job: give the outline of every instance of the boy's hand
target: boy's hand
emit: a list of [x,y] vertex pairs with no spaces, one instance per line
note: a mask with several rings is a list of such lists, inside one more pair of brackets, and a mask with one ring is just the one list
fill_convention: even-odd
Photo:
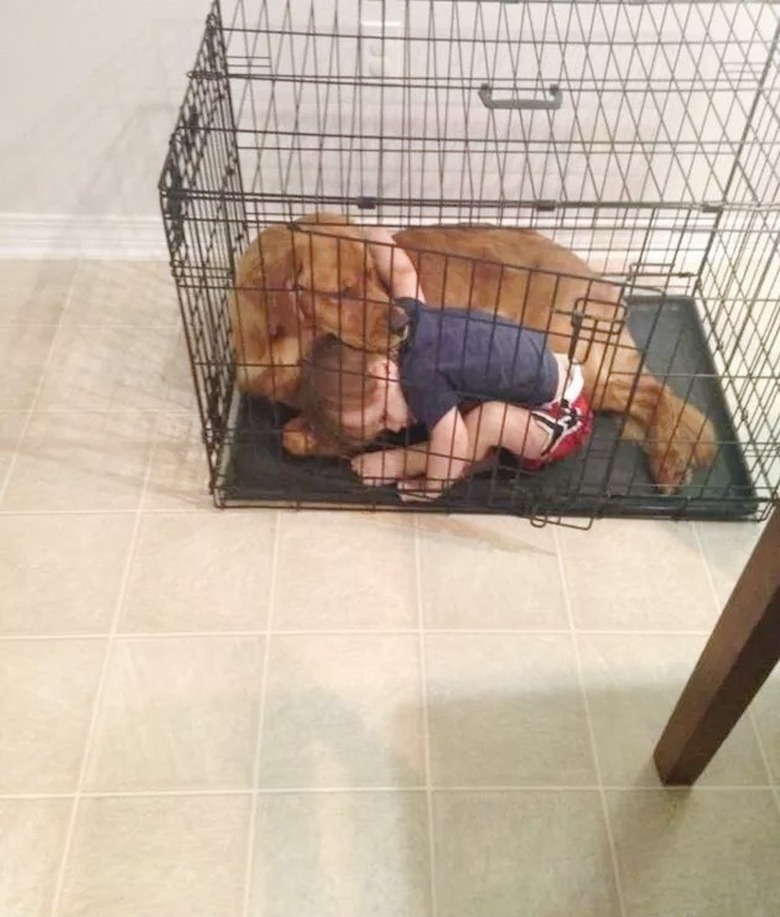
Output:
[[443,492],[442,488],[436,489],[431,487],[425,478],[418,478],[414,479],[402,480],[398,482],[397,489],[402,503],[411,503],[415,502],[424,503],[429,503],[436,500]]
[[424,303],[425,299],[419,284],[416,268],[404,249],[396,245],[392,235],[380,227],[369,227],[364,230],[374,262],[381,279],[393,298],[415,298]]
[[355,456],[350,462],[352,471],[360,477],[363,484],[369,486],[382,486],[394,483],[404,476],[405,470],[405,463],[402,451],[396,450],[380,450]]

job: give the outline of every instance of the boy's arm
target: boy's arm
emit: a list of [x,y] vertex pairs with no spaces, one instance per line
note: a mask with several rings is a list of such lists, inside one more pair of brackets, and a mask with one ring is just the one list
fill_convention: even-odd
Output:
[[416,480],[399,482],[398,488],[403,501],[427,501],[435,499],[462,477],[470,464],[471,444],[465,422],[457,407],[454,407],[438,421],[431,431],[428,447],[424,477]]
[[390,291],[393,298],[414,298],[424,303],[424,296],[419,286],[419,279],[413,263],[405,251],[395,243],[393,237],[385,230],[379,227],[370,227],[364,231],[371,254],[381,278]]
[[382,486],[390,484],[396,485],[398,481],[419,477],[425,474],[429,446],[428,441],[407,447],[397,447],[361,453],[353,457],[350,461],[351,468],[367,486]]

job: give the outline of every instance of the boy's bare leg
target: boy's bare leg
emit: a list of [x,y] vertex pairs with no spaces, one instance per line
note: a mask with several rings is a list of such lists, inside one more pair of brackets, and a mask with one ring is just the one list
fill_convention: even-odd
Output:
[[[547,445],[549,434],[536,423],[526,408],[501,402],[488,402],[470,411],[464,418],[469,437],[470,450],[467,456],[459,457],[468,462],[463,475],[474,473],[497,448],[505,448],[518,458],[538,459]],[[381,486],[422,476],[426,473],[429,450],[428,442],[411,447],[377,451],[356,456],[351,463],[353,470],[360,475],[364,483],[370,486]]]
[[536,422],[527,408],[502,402],[486,402],[466,414],[465,420],[472,452],[470,459],[473,463],[480,463],[495,449],[504,448],[513,454],[517,459],[540,459],[549,440],[549,433]]

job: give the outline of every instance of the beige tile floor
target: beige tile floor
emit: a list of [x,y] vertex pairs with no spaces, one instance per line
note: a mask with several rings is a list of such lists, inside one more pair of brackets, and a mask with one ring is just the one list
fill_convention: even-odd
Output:
[[601,521],[588,533],[532,527],[514,519],[214,511],[203,491],[203,468],[172,288],[163,265],[0,262],[0,914],[4,917],[575,917],[777,917],[780,903],[780,679],[769,683],[694,791],[663,791],[649,763],[653,744],[756,535],[756,526]]

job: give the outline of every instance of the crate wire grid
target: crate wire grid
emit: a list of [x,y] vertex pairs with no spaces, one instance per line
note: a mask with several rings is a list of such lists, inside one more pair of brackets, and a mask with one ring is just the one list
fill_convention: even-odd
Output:
[[[223,460],[238,436],[227,302],[237,255],[261,228],[321,209],[339,209],[356,222],[381,223],[390,229],[429,223],[486,222],[535,228],[574,250],[615,282],[672,296],[692,297],[755,492],[759,514],[777,493],[780,341],[778,227],[780,204],[780,81],[778,77],[779,9],[768,3],[458,3],[364,0],[273,4],[240,0],[226,19],[214,4],[161,178],[163,206],[201,410],[212,484],[218,503],[225,502]],[[681,374],[655,368],[685,398],[703,369]],[[697,481],[698,495],[732,497],[704,471]],[[551,105],[547,109],[487,108],[484,99]],[[650,497],[653,487],[631,475],[628,491]],[[574,475],[562,490],[574,497],[583,481]],[[692,491],[674,505],[684,517]]]
[[[261,194],[268,216],[271,202],[279,205],[279,219],[292,217],[290,209],[381,194],[384,220],[395,207],[399,223],[502,217],[511,221],[513,207],[529,202],[683,202],[698,206],[706,202],[777,203],[776,113],[769,131],[759,120],[750,128],[756,94],[776,47],[777,11],[768,4],[523,3],[364,2],[261,4],[258,25],[249,26],[241,3],[228,36],[228,63],[233,79],[244,82],[237,109],[238,147],[246,154],[246,190]],[[551,86],[563,87],[566,104],[555,110],[486,109],[479,94],[486,82],[495,98],[543,101]],[[746,139],[760,163],[751,164],[749,186],[730,189],[732,168]],[[385,23],[378,57],[369,56],[362,25],[370,15]],[[316,180],[310,178],[311,153],[318,154]],[[395,38],[387,32],[390,17],[401,28]]]

